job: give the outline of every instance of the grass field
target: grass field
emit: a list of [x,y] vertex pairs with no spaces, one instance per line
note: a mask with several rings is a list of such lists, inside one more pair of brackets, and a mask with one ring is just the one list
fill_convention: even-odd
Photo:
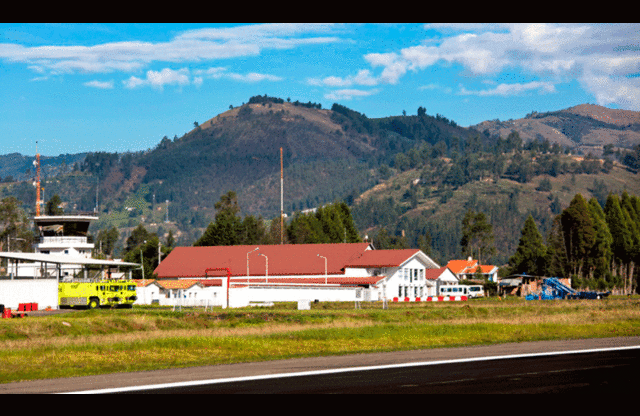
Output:
[[88,310],[50,316],[0,320],[0,382],[91,375],[107,373],[318,356],[544,340],[590,338],[640,335],[640,297],[616,297],[604,300],[528,301],[521,299],[484,299],[465,302],[404,304],[390,304],[386,310],[378,303],[363,303],[361,309],[355,309],[353,303],[326,303],[312,304],[312,310],[298,311],[295,303],[283,303],[271,308],[250,308],[207,311],[186,308],[179,312],[155,307],[135,307],[131,310]]

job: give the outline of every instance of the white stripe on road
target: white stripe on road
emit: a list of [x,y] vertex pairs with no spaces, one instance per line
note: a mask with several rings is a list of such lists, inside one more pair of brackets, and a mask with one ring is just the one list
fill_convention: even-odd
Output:
[[636,349],[640,349],[640,346],[625,346],[621,347],[600,348],[592,349],[520,354],[467,358],[436,361],[418,362],[372,366],[352,367],[333,369],[273,374],[227,378],[169,383],[90,390],[61,393],[62,394],[104,394],[113,393],[136,392],[169,388],[176,388],[239,382],[274,379],[303,376],[314,376],[352,372],[377,370],[412,367],[462,363],[497,360],[573,354],[603,352]]

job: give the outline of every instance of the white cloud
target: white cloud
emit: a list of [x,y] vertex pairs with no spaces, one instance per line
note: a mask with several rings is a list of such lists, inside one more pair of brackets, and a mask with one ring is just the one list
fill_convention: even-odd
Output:
[[328,24],[264,24],[239,26],[223,29],[203,29],[188,31],[178,35],[168,42],[116,42],[87,46],[64,46],[50,45],[34,47],[27,47],[15,44],[0,43],[0,59],[10,62],[25,63],[54,74],[82,72],[87,73],[128,72],[140,71],[153,62],[192,62],[258,55],[264,49],[289,49],[304,45],[333,43],[339,41],[337,37],[317,36],[312,35],[332,31],[333,25]]
[[470,91],[461,86],[459,94],[464,95],[491,96],[511,96],[520,95],[528,92],[537,90],[540,94],[547,93],[552,93],[556,91],[554,84],[547,82],[534,81],[529,83],[499,84],[495,88],[484,90],[474,91]]
[[258,82],[266,80],[269,81],[279,81],[283,78],[272,75],[256,73],[249,73],[245,75],[234,73],[229,73],[224,75],[225,76],[231,79],[243,82]]
[[247,74],[243,74],[228,72],[228,67],[212,67],[205,70],[198,70],[194,71],[194,74],[203,78],[210,79],[218,79],[225,78],[243,82],[247,82],[254,83],[252,82],[270,81],[274,82],[277,81],[281,81],[283,78],[274,75],[257,73],[253,72]]
[[113,89],[114,87],[114,83],[111,79],[111,81],[106,81],[106,82],[94,80],[95,81],[90,81],[83,84],[86,86],[102,89]]
[[337,90],[324,95],[325,99],[338,101],[339,100],[350,100],[356,97],[364,97],[376,94],[380,91],[376,89],[368,91],[353,89],[343,89],[341,90]]
[[134,76],[123,82],[126,88],[132,89],[141,86],[148,85],[161,90],[166,85],[171,85],[184,86],[190,84],[189,71],[186,67],[179,70],[173,70],[169,68],[165,68],[160,71],[149,70],[146,74],[146,79],[141,79]]
[[[420,71],[439,63],[459,64],[467,71],[464,75],[490,77],[503,71],[511,71],[540,77],[541,81],[522,84],[502,84],[492,89],[477,91],[461,90],[463,94],[511,96],[535,90],[541,93],[554,93],[556,84],[577,79],[586,90],[597,98],[599,103],[617,104],[625,108],[637,108],[640,97],[638,93],[638,79],[629,76],[640,71],[640,56],[637,52],[640,41],[640,26],[636,24],[430,24],[424,26],[425,30],[438,30],[442,36],[425,38],[422,45],[408,47],[394,52],[366,54],[364,58],[372,68],[382,68],[380,75],[372,78],[380,83],[397,84],[408,71]],[[348,86],[350,78],[326,77],[323,85]]]
[[133,76],[123,82],[125,88],[132,89],[143,86],[150,86],[157,89],[162,89],[166,85],[174,85],[180,87],[186,86],[192,84],[199,87],[203,84],[205,79],[219,79],[224,78],[242,82],[254,83],[264,81],[279,81],[283,78],[272,75],[256,73],[240,74],[227,71],[227,67],[213,67],[205,70],[197,70],[192,73],[186,68],[175,70],[169,68],[165,68],[160,71],[156,71],[150,70],[146,72],[146,78],[141,78]]
[[370,70],[361,70],[354,76],[350,76],[345,78],[333,76],[326,77],[321,79],[319,78],[307,78],[307,85],[334,87],[349,87],[354,85],[369,86],[374,86],[379,84],[380,80],[372,76]]

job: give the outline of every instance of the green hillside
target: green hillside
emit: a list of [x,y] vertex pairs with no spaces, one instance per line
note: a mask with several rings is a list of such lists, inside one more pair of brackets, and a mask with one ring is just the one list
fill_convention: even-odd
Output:
[[[284,185],[284,209],[287,214],[344,200],[351,206],[358,229],[380,247],[422,247],[441,262],[460,256],[461,220],[467,209],[485,213],[494,226],[496,250],[492,262],[504,263],[513,252],[526,216],[532,213],[542,233],[549,229],[553,215],[565,208],[576,193],[603,201],[609,192],[639,194],[637,173],[640,149],[605,149],[604,159],[571,155],[571,148],[546,140],[528,140],[513,130],[506,134],[463,128],[441,115],[430,116],[425,108],[418,108],[416,114],[372,119],[337,103],[327,110],[314,103],[293,103],[267,95],[251,97],[247,103],[195,125],[193,130],[181,137],[162,138],[154,149],[135,153],[96,153],[59,157],[56,170],[47,171],[43,181],[46,199],[58,193],[67,211],[93,211],[97,204],[100,220],[92,225],[91,233],[114,226],[120,230],[120,245],[138,223],[163,236],[171,230],[179,245],[190,245],[200,237],[215,215],[214,205],[228,190],[236,192],[242,215],[254,215],[269,220],[280,214],[280,147],[283,151]],[[0,183],[0,197],[15,196],[27,212],[33,212],[35,193],[31,181]],[[9,155],[13,168],[26,170],[27,158]],[[575,131],[593,131],[593,125],[584,128],[574,127]],[[571,116],[577,124],[585,117]]]

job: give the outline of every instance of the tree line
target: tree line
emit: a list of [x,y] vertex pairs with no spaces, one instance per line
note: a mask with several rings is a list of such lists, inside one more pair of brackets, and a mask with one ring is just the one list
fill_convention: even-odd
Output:
[[630,196],[626,191],[620,196],[610,193],[603,208],[594,196],[588,201],[580,194],[576,194],[569,206],[554,218],[553,225],[545,241],[538,230],[533,217],[529,216],[525,222],[517,249],[509,261],[509,272],[515,274],[523,273],[541,276],[572,277],[575,287],[587,287],[601,289],[621,288],[626,294],[636,293],[639,278],[636,266],[640,260],[640,197]]
[[244,245],[257,244],[308,244],[323,243],[356,242],[360,241],[359,233],[352,218],[350,209],[345,202],[338,202],[321,207],[312,212],[304,213],[299,212],[290,220],[281,222],[279,217],[266,222],[261,216],[246,215],[243,219],[240,214],[240,208],[235,191],[230,191],[223,195],[215,205],[216,214],[214,219],[208,226],[200,238],[195,242],[194,246]]

